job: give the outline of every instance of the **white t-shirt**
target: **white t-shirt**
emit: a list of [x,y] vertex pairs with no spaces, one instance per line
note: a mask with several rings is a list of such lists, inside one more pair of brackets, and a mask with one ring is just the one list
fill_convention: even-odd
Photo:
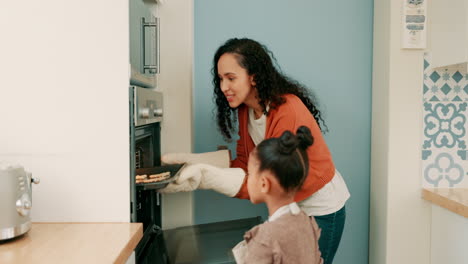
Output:
[[[298,204],[305,213],[310,216],[320,216],[333,213],[341,209],[349,198],[350,194],[343,178],[339,172],[335,168],[335,174],[331,181],[311,196],[302,201],[298,202]],[[248,131],[255,145],[257,145],[265,138],[266,126],[266,116],[263,114],[259,119],[255,119],[254,109],[249,108],[248,113],[249,114]]]

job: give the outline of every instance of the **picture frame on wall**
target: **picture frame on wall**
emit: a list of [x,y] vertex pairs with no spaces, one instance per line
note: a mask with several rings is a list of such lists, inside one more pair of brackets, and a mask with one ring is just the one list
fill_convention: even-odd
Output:
[[427,0],[403,0],[402,25],[402,49],[425,49],[427,45]]

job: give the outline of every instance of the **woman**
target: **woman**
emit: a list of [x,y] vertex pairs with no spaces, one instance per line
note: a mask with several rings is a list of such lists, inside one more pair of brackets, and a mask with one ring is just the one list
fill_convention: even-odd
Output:
[[[324,124],[314,99],[303,86],[280,73],[273,63],[271,53],[266,47],[251,39],[234,39],[229,40],[220,47],[215,54],[213,64],[213,75],[214,93],[217,111],[217,124],[222,134],[228,141],[232,139],[232,133],[235,129],[234,124],[237,117],[239,136],[236,149],[237,157],[230,164],[231,169],[221,169],[222,165],[218,162],[214,164],[219,167],[200,164],[193,165],[184,170],[177,182],[167,187],[165,192],[188,191],[198,188],[214,190],[230,196],[249,200],[247,188],[247,164],[250,153],[262,140],[274,137],[280,137],[285,130],[296,131],[301,125],[309,128],[314,138],[314,145],[307,149],[309,160],[309,171],[303,186],[296,194],[294,199],[308,216],[314,216],[321,230],[319,246],[325,264],[332,263],[342,235],[345,219],[345,203],[350,196],[344,180],[334,166],[331,155],[321,133],[321,128]],[[210,163],[212,159],[222,160],[225,151],[203,154],[174,154],[166,155],[161,159],[166,163],[188,162],[193,163]]]

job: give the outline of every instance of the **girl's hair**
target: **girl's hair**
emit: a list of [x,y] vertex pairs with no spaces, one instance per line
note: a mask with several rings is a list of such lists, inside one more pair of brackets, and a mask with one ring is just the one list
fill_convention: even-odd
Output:
[[257,147],[253,154],[257,157],[260,163],[259,171],[268,170],[273,173],[286,192],[296,191],[301,187],[308,174],[309,161],[306,149],[313,144],[314,139],[309,128],[304,126],[300,126],[297,131],[295,136],[291,131],[286,131],[278,138],[272,138],[262,141]]
[[274,56],[270,50],[265,46],[253,40],[245,38],[240,39],[234,38],[226,41],[216,52],[213,61],[213,68],[212,68],[214,91],[214,99],[216,106],[217,114],[216,112],[217,124],[219,129],[228,142],[232,139],[231,133],[234,132],[233,123],[237,121],[236,109],[231,109],[220,87],[220,80],[218,73],[217,65],[220,58],[223,54],[228,53],[235,55],[239,65],[246,70],[249,75],[253,75],[253,79],[256,84],[255,88],[258,90],[258,97],[260,105],[263,109],[264,114],[269,115],[265,105],[270,102],[270,108],[275,109],[286,101],[281,95],[288,94],[293,94],[300,98],[317,122],[321,130],[326,126],[319,110],[316,105],[317,103],[315,97],[306,87],[284,75],[274,66],[273,61],[277,64]]

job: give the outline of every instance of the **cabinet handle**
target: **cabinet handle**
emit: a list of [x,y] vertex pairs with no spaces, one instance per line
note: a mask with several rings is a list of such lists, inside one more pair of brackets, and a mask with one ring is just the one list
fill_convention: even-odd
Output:
[[[159,65],[159,58],[160,52],[159,54],[160,46],[160,35],[159,31],[160,25],[159,18],[155,18],[155,22],[146,22],[144,16],[141,20],[141,47],[142,65],[143,73],[146,73],[147,69],[151,74],[155,74],[160,72]],[[156,47],[156,51],[154,53],[154,60],[155,64],[146,64],[146,28],[154,28],[155,32],[155,39],[150,43],[155,43]]]

